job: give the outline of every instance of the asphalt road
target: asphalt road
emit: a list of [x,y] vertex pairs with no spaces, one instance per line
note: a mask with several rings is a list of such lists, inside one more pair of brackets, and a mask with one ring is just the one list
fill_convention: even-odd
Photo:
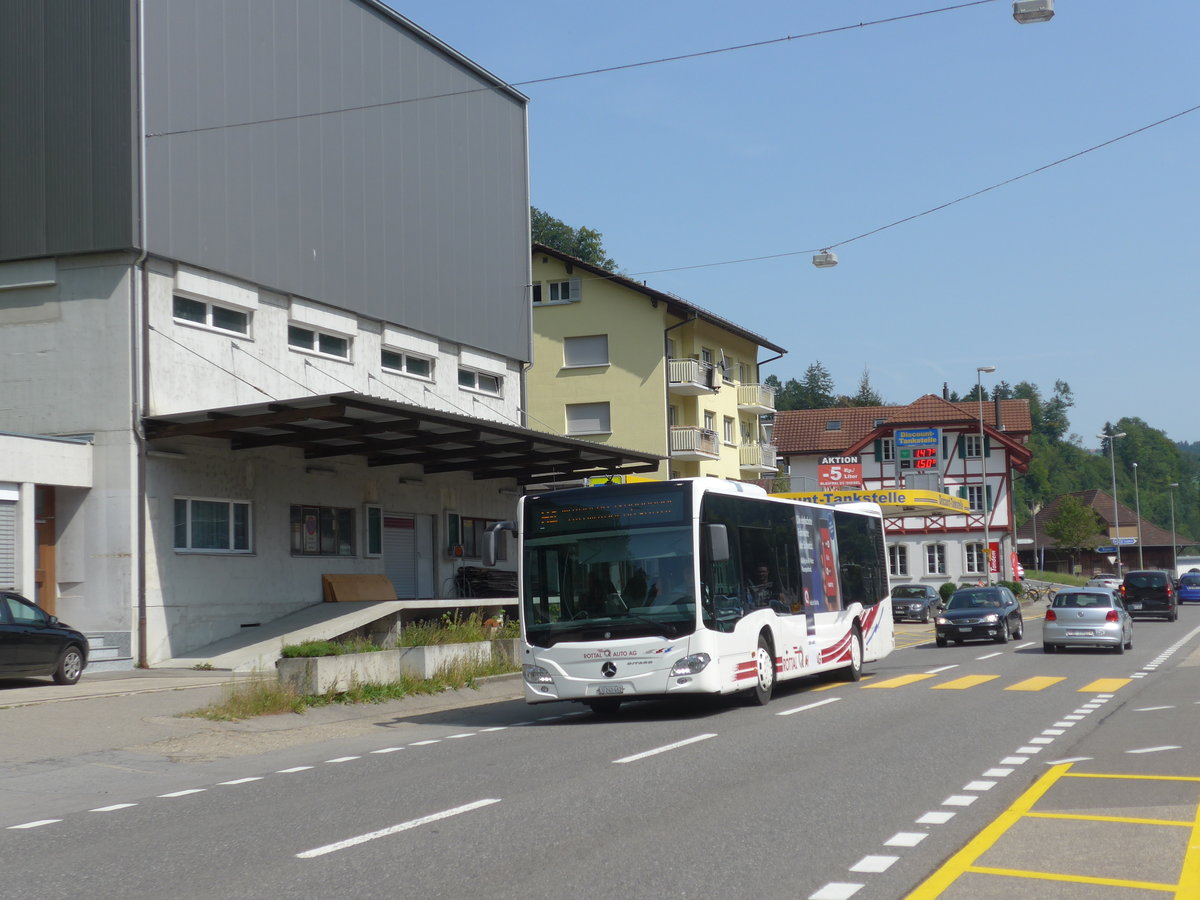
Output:
[[445,709],[402,707],[321,724],[305,740],[268,738],[290,728],[251,726],[225,735],[242,743],[230,752],[209,730],[138,748],[115,747],[8,765],[0,775],[0,896],[246,897],[289,896],[556,898],[572,896],[876,898],[927,897],[1192,897],[1186,871],[1200,871],[1200,681],[1200,609],[1185,608],[1178,623],[1138,622],[1133,651],[1042,654],[1038,606],[1022,641],[934,648],[930,626],[901,626],[901,648],[855,685],[816,680],[780,689],[767,708],[734,703],[630,704],[609,721],[567,703],[530,707],[516,700]]

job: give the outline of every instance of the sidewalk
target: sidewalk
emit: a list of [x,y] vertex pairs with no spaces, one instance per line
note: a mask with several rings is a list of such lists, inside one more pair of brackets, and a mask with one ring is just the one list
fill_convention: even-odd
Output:
[[247,754],[373,730],[375,721],[412,717],[452,709],[521,699],[524,691],[518,673],[481,679],[477,689],[468,688],[377,704],[337,704],[309,709],[305,713],[265,716],[234,722],[219,722],[184,715],[221,700],[231,683],[252,677],[224,671],[153,669],[85,674],[76,685],[57,685],[46,679],[0,679],[0,782],[5,768],[24,763],[60,762],[71,757],[117,750],[136,750],[176,761],[194,761]]

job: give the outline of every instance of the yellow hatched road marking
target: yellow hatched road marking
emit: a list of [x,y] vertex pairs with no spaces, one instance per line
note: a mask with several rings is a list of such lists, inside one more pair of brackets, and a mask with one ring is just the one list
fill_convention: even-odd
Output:
[[1132,679],[1126,678],[1104,678],[1098,679],[1083,687],[1078,689],[1078,692],[1096,692],[1103,693],[1114,692],[1131,683]]
[[969,866],[964,869],[965,872],[1020,878],[1120,887],[1173,893],[1178,888],[1175,884],[1084,876],[1025,870]]
[[1017,683],[1006,688],[1003,690],[1010,691],[1025,691],[1029,692],[1040,691],[1055,684],[1066,680],[1066,677],[1055,677],[1043,676],[1041,677],[1033,677]]
[[932,674],[909,674],[888,679],[876,683],[864,685],[864,688],[892,688],[899,687],[937,677]]
[[1189,820],[1173,820],[1123,817],[1079,814],[1035,812],[1030,812],[1025,815],[1029,818],[1079,820],[1126,824],[1137,824],[1184,827],[1192,827],[1194,823]]
[[964,690],[999,678],[1001,676],[995,675],[969,675],[941,684],[931,686],[931,689],[948,690]]

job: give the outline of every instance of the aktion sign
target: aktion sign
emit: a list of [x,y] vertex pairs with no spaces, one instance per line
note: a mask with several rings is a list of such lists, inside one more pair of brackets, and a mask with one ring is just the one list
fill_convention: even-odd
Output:
[[847,456],[826,456],[821,458],[818,467],[818,487],[823,488],[862,488],[863,482],[861,459],[857,454]]

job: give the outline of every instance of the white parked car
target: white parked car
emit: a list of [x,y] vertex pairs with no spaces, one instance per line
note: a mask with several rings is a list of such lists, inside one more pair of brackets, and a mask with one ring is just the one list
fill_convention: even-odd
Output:
[[1117,590],[1121,589],[1122,579],[1114,575],[1100,575],[1092,578],[1087,582],[1087,587],[1102,587]]

